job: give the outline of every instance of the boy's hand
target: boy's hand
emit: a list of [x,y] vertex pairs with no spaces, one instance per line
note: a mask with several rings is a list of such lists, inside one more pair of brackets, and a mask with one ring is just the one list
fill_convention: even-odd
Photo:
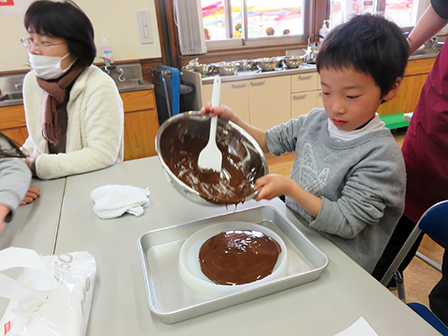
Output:
[[213,117],[218,115],[221,119],[233,121],[235,114],[231,109],[231,108],[225,105],[221,105],[214,107],[211,104],[211,102],[208,102],[205,106],[201,108],[201,114],[209,113],[210,116]]
[[281,195],[288,195],[288,191],[292,188],[291,187],[295,182],[291,179],[287,177],[280,175],[274,174],[270,174],[262,177],[256,180],[254,187],[255,190],[261,189],[255,199],[257,202],[263,199],[270,200]]
[[24,205],[28,204],[32,202],[37,198],[40,197],[40,190],[34,187],[30,186],[25,196],[21,202],[20,205]]

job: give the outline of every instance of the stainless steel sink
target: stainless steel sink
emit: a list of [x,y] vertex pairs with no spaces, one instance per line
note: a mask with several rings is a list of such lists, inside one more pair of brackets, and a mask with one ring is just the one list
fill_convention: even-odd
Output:
[[0,97],[0,102],[8,101],[13,100],[22,100],[23,98],[22,92],[17,92],[19,93],[14,93],[6,94]]
[[23,81],[24,75],[14,75],[8,76],[0,77],[0,107],[5,106],[18,105],[22,104],[23,97],[22,96],[22,91]]
[[120,92],[126,92],[142,90],[148,89],[152,89],[153,85],[149,82],[144,80],[142,73],[141,65],[137,63],[138,64],[127,64],[119,65],[101,66],[101,70],[108,74],[113,79],[117,86]]
[[441,50],[438,48],[432,48],[430,49],[420,49],[415,51],[412,55],[413,56],[422,55],[426,55],[439,54],[437,53]]

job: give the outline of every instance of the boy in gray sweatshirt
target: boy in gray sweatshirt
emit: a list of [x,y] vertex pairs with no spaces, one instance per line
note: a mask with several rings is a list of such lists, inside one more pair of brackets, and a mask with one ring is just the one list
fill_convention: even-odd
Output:
[[341,249],[367,271],[371,272],[382,253],[404,209],[405,167],[401,152],[391,133],[380,120],[376,110],[382,102],[392,99],[399,89],[408,58],[408,45],[399,27],[381,16],[364,14],[353,17],[350,21],[334,28],[326,37],[319,52],[316,64],[321,80],[324,109],[315,108],[307,114],[265,132],[246,123],[228,107],[223,105],[213,108],[209,103],[202,109],[202,113],[209,112],[210,116],[218,115],[241,126],[255,138],[263,150],[278,155],[294,151],[295,159],[289,178],[272,174],[261,177],[256,181],[254,189],[262,188],[256,199],[270,199],[285,194],[287,206]]

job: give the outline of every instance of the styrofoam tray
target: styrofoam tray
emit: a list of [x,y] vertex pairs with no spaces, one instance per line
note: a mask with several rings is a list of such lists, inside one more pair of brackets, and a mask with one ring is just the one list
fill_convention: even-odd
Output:
[[[272,206],[261,206],[228,214],[211,217],[145,233],[140,238],[138,242],[149,308],[163,323],[174,323],[224,308],[302,284],[318,279],[328,264],[328,257],[310,241],[276,208]],[[285,242],[287,249],[289,266],[287,275],[283,277],[264,283],[259,284],[255,282],[253,286],[231,294],[225,295],[208,296],[192,289],[183,281],[178,271],[179,253],[183,243],[194,233],[208,225],[226,222],[245,222],[254,223],[265,226],[277,233]]]

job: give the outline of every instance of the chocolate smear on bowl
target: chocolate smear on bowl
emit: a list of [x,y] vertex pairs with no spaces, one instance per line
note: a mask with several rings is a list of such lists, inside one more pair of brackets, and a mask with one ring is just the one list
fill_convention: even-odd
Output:
[[210,238],[202,244],[199,253],[199,260],[202,272],[210,280],[219,285],[226,285],[230,286],[250,283],[264,278],[272,273],[281,252],[281,248],[277,241],[259,231],[246,230],[242,231],[230,231],[222,232]]
[[197,163],[199,154],[206,145],[208,140],[208,133],[200,134],[194,134],[191,132],[186,131],[177,133],[180,135],[167,138],[161,145],[161,149],[165,163],[174,175],[184,183],[199,193],[202,198],[212,203],[219,204],[236,204],[244,202],[247,196],[253,192],[252,186],[243,171],[241,159],[237,156],[229,152],[228,146],[224,142],[219,140],[217,144],[223,156],[221,173],[217,174],[201,175],[201,171]]

